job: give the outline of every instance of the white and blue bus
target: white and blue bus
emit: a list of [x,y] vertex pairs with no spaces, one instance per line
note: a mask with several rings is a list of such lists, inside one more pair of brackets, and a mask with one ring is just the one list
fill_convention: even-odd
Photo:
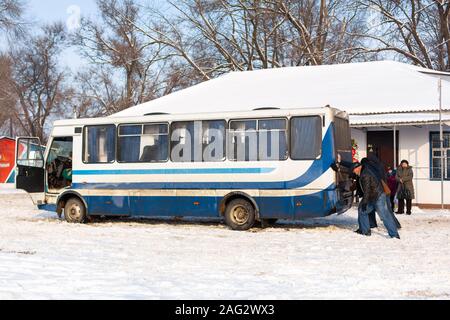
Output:
[[[348,115],[340,110],[325,107],[305,109],[263,109],[241,112],[172,115],[168,114],[151,114],[140,117],[99,118],[55,121],[45,153],[22,153],[17,155],[17,188],[29,191],[39,206],[53,205],[57,213],[69,222],[82,223],[96,216],[145,217],[222,217],[233,230],[248,230],[258,221],[272,223],[279,219],[297,220],[302,218],[321,217],[344,212],[352,206],[352,193],[348,187],[350,180],[348,174],[331,169],[339,154],[343,160],[351,161],[351,141]],[[36,138],[18,138],[17,146],[40,145]]]

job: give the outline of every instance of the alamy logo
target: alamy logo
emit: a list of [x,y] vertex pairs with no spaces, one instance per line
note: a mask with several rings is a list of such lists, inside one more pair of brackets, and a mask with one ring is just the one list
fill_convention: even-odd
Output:
[[75,31],[81,27],[81,8],[76,5],[72,5],[68,7],[66,11],[69,16],[67,20],[66,21],[66,25],[69,32],[71,32]]
[[256,161],[260,160],[275,161],[284,159],[287,155],[286,143],[281,144],[280,141],[284,140],[285,136],[281,135],[279,131],[262,131],[258,132],[250,130],[235,131],[231,130],[226,134],[223,130],[212,128],[202,131],[201,122],[194,125],[193,130],[181,129],[177,129],[172,132],[171,139],[172,146],[171,155],[171,159],[176,162],[199,162],[204,161],[209,162],[220,161],[224,159],[226,154],[225,139],[228,139],[228,155],[231,160],[244,161]]

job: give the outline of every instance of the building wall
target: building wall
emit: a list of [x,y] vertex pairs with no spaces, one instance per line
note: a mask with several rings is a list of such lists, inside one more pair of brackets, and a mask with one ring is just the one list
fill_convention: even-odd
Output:
[[356,142],[358,146],[357,153],[357,159],[360,160],[363,158],[367,156],[367,145],[366,132],[362,130],[352,128],[351,133],[352,137]]
[[[399,127],[399,162],[404,159],[408,160],[414,171],[414,182],[416,194],[416,203],[422,205],[439,205],[441,202],[441,185],[440,181],[433,181],[430,177],[430,132],[439,131],[438,126],[424,126],[420,127],[408,126]],[[367,144],[366,131],[360,130],[352,128],[352,138],[355,139],[359,147],[358,151],[360,159],[366,156]],[[445,204],[450,206],[450,181],[444,181],[444,200]],[[388,130],[385,128],[371,128],[367,130]]]

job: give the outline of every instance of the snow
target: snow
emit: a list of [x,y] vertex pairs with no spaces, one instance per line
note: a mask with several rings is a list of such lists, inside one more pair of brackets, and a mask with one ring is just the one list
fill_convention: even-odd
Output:
[[[370,62],[333,65],[293,67],[230,73],[220,77],[125,110],[112,116],[115,117],[140,116],[147,114],[161,112],[173,114],[236,111],[248,111],[253,109],[274,107],[283,109],[331,106],[346,111],[351,114],[433,111],[438,109],[438,74],[426,69],[414,67],[407,64],[390,61]],[[442,84],[443,109],[450,109],[450,88],[449,73],[439,74],[444,80]]]
[[15,189],[15,184],[1,184],[0,182],[0,195],[9,195],[26,194],[26,192],[22,190],[19,190]]
[[372,298],[379,299],[450,299],[450,212],[414,209],[414,216],[398,216],[402,223],[401,240],[389,239],[383,228],[375,230],[372,237],[362,237],[353,232],[357,225],[355,209],[347,214],[297,223],[283,222],[275,227],[265,229],[255,228],[249,232],[233,232],[217,221],[188,221],[174,222],[168,219],[128,220],[107,220],[85,225],[72,225],[58,219],[55,213],[38,211],[24,201],[1,195],[0,200],[3,209],[0,215],[0,299],[308,299],[365,299]]
[[[350,121],[353,126],[370,125],[379,124],[383,125],[392,124],[424,124],[431,123],[435,124],[439,123],[439,113],[432,112],[434,113],[406,113],[394,114],[396,113],[388,114],[366,115],[350,115]],[[443,113],[442,117],[442,121],[448,125],[450,125],[450,114]]]

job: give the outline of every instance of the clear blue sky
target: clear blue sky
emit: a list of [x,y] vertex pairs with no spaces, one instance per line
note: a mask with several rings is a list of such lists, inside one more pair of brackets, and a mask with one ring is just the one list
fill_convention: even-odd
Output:
[[94,0],[28,0],[27,11],[27,16],[32,20],[39,22],[50,22],[60,20],[66,20],[70,15],[66,12],[70,6],[75,5],[79,7],[82,15],[88,15],[92,14],[96,12],[96,5]]
[[[97,15],[96,0],[24,0],[26,5],[25,10],[25,20],[32,23],[33,27],[38,28],[44,24],[61,21],[67,25],[67,22],[73,21],[74,11],[79,12],[81,16],[93,16]],[[81,59],[73,48],[66,50],[61,58],[61,65],[76,71],[86,62]],[[156,6],[163,7],[168,4],[165,0],[137,0],[141,5],[154,7]],[[0,49],[7,50],[8,46],[6,39],[0,34]]]
[[[73,6],[77,6],[81,15],[90,16],[96,14],[96,5],[94,0],[28,0],[26,8],[26,19],[35,23],[37,27],[44,24],[59,21],[66,23],[71,16],[72,11],[68,10]],[[74,49],[67,49],[63,54],[60,61],[61,65],[75,71],[83,64],[83,62]]]
[[[96,0],[25,0],[27,4],[26,7],[26,20],[34,22],[37,26],[57,21],[61,21],[67,24],[74,15],[74,10],[80,13],[81,16],[93,16],[97,15]],[[63,55],[61,59],[61,64],[68,67],[74,71],[78,69],[84,63],[74,49],[68,49]],[[162,7],[168,4],[163,0],[137,0],[137,2],[144,6],[158,6]]]

